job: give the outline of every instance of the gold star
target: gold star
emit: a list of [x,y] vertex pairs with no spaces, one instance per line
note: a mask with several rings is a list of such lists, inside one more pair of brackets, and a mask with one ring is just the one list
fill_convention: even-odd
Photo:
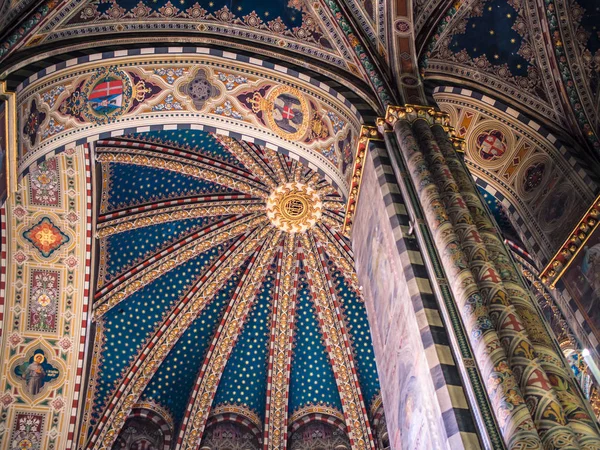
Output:
[[490,32],[490,35],[494,35],[495,33],[495,31],[494,30],[490,30],[489,34]]

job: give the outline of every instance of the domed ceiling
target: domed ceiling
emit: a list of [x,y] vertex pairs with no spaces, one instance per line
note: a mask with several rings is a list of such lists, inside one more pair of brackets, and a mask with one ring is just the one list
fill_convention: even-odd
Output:
[[166,413],[173,425],[174,435],[184,447],[198,443],[208,422],[218,415],[236,413],[260,430],[257,439],[271,439],[274,448],[283,448],[287,433],[280,434],[307,413],[322,413],[345,424],[355,448],[371,448],[372,436],[368,413],[379,397],[379,384],[366,312],[353,269],[352,255],[346,239],[340,232],[345,204],[339,194],[315,172],[294,160],[266,148],[199,131],[181,130],[143,133],[96,143],[96,156],[101,166],[101,195],[97,226],[100,255],[94,311],[96,333],[87,426],[92,445],[109,449],[135,405],[146,404]]

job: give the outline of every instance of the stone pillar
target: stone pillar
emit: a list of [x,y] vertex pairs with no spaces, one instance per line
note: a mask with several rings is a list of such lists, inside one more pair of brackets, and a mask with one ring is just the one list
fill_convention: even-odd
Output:
[[[399,109],[391,109],[396,113],[395,117],[390,114],[388,108],[387,123],[393,126],[401,153],[419,198],[441,259],[470,338],[482,376],[486,382],[486,388],[504,439],[508,448],[512,449],[531,448],[543,448],[542,444],[510,364],[507,354],[493,325],[487,303],[482,296],[454,226],[450,219],[441,193],[449,187],[437,183],[413,133],[413,127],[409,119],[418,119]],[[416,111],[411,108],[405,108],[411,113]],[[390,149],[393,153],[398,154],[398,150]],[[426,116],[420,112],[418,116]]]
[[[523,283],[497,229],[490,219],[463,162],[459,159],[448,137],[447,131],[439,124],[435,124],[430,131],[439,145],[438,162],[446,167],[455,183],[453,187],[457,189],[464,202],[482,239],[488,259],[495,267],[503,288],[511,305],[514,309],[533,346],[535,356],[546,373],[555,397],[561,406],[568,424],[576,436],[581,448],[599,448],[600,438],[595,420],[590,415],[581,392],[577,386],[570,369],[565,362],[557,343],[545,325],[544,320],[531,295]],[[558,439],[563,439],[563,434],[554,427],[548,431]],[[540,418],[533,417],[537,422],[543,420],[552,410],[545,414],[536,403],[536,410],[542,413]]]

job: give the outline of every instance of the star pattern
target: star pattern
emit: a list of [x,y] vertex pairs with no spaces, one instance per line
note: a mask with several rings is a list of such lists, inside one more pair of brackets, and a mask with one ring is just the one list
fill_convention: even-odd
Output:
[[[197,424],[205,424],[213,409],[246,412],[259,422],[281,411],[268,401],[267,392],[282,386],[289,391],[289,414],[305,408],[348,414],[344,405],[358,404],[358,411],[366,410],[380,389],[365,308],[357,291],[350,251],[340,253],[342,217],[335,210],[342,200],[336,190],[309,169],[260,146],[234,143],[202,131],[180,130],[137,134],[97,144],[98,157],[103,166],[103,210],[99,218],[99,230],[108,221],[122,225],[136,219],[136,226],[116,228],[100,237],[100,278],[96,302],[104,308],[95,318],[101,323],[103,343],[96,349],[97,368],[94,384],[93,424],[107,424],[91,430],[92,441],[111,446],[124,423],[118,422],[130,412],[120,400],[125,397],[156,404],[169,413],[185,448]],[[334,296],[340,304],[343,323],[338,331],[328,330],[317,314],[314,291],[303,262],[315,248],[300,248],[293,234],[281,230],[266,215],[266,199],[274,188],[291,182],[304,183],[314,189],[320,201],[332,208],[307,232],[326,255],[314,259],[331,280]],[[292,271],[297,270],[298,286],[278,308],[290,308],[290,336],[281,340],[272,329],[276,293],[283,282],[282,255],[285,246]],[[212,159],[232,175],[217,179],[208,172],[185,171],[186,157],[193,167],[194,155]],[[287,371],[275,368],[271,355],[271,342],[288,345],[292,361]],[[354,387],[338,383],[333,371],[349,364],[356,366],[359,384]],[[350,353],[342,359],[329,349],[342,332],[350,345]],[[197,217],[181,216],[184,208],[209,207]],[[368,417],[352,417],[348,424],[364,423],[356,434],[368,429]],[[168,352],[157,354],[157,342],[161,342],[168,336]],[[320,307],[334,308],[330,294],[320,299]],[[365,433],[363,441],[367,449],[372,439]],[[172,157],[173,150],[182,150],[177,160]],[[147,163],[161,159],[160,168]],[[149,363],[157,368],[153,372],[144,369]],[[143,148],[135,146],[141,142],[152,144]]]
[[517,27],[518,12],[510,3],[503,0],[492,0],[479,3],[476,10],[479,14],[467,20],[464,33],[454,34],[449,48],[456,52],[465,49],[472,58],[484,56],[494,65],[507,64],[512,74],[519,76],[527,76],[529,63],[519,52],[523,41],[522,36],[516,31]]

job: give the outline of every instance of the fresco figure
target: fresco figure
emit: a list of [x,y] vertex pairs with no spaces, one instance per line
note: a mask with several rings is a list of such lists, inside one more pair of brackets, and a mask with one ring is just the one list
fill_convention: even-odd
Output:
[[37,395],[40,391],[44,384],[44,379],[46,376],[46,372],[42,365],[45,359],[44,355],[40,354],[36,354],[34,357],[34,362],[29,365],[26,370],[24,376],[26,381],[26,385],[28,390],[31,395]]
[[29,360],[15,367],[14,372],[18,377],[24,380],[25,387],[25,391],[32,396],[39,395],[45,385],[45,384],[53,380],[58,377],[60,371],[47,361],[44,352],[38,349]]

